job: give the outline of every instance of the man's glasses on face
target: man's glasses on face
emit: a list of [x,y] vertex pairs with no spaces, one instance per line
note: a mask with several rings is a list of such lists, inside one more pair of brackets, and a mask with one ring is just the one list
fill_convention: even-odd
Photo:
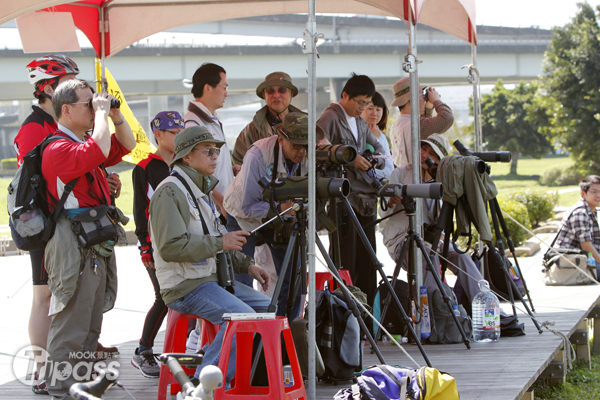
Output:
[[284,94],[287,92],[288,88],[279,86],[280,87],[274,86],[276,87],[268,87],[264,90],[266,94],[272,95],[276,93],[274,92],[278,92],[280,94]]
[[206,154],[208,157],[219,156],[220,152],[220,148],[214,147],[209,147],[211,148],[207,148],[193,149],[199,151]]
[[589,190],[588,193],[592,194],[590,195],[596,196],[600,195],[600,190]]
[[93,108],[91,100],[83,102],[81,102],[69,103],[72,105],[80,104],[84,104],[87,105],[88,108]]
[[364,108],[369,106],[373,103],[371,101],[357,100],[354,97],[353,99],[356,103],[356,104],[362,108]]
[[303,145],[293,144],[293,148],[294,150],[299,151],[303,149],[307,151],[308,151],[308,145]]

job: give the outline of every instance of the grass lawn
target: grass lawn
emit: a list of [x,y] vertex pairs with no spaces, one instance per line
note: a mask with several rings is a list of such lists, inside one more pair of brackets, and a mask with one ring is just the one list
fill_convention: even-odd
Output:
[[600,379],[597,378],[600,376],[600,355],[592,355],[592,368],[578,367],[568,373],[566,377],[567,384],[554,387],[546,386],[538,382],[533,386],[535,399],[544,400],[561,400],[568,399],[587,400],[598,399],[600,391]]

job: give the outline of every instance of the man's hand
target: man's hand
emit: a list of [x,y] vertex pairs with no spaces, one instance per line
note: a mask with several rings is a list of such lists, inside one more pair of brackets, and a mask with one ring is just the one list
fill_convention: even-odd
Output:
[[437,92],[435,88],[431,87],[427,89],[428,99],[428,103],[430,103],[433,107],[433,103],[441,99],[441,95]]
[[243,166],[239,165],[233,165],[232,167],[233,175],[236,176],[237,176],[237,174],[241,171],[241,167]]
[[250,236],[250,233],[243,231],[232,231],[234,232],[229,232],[223,236],[223,250],[237,250],[241,251],[243,246],[246,242],[246,236]]
[[357,155],[357,156],[353,164],[353,166],[359,169],[366,171],[371,168],[371,163],[366,159],[360,155]]
[[141,254],[141,256],[142,262],[144,266],[150,269],[155,269],[154,261],[152,260],[152,256],[149,254],[143,253],[145,254]]
[[402,199],[402,197],[390,197],[387,202],[387,203],[389,207],[393,207],[395,205],[400,203]]
[[[289,202],[281,203],[280,204],[280,209],[282,213],[287,210],[291,208],[294,204],[294,202],[292,201],[287,201]],[[295,216],[296,214],[295,210],[291,210],[287,212],[284,214]]]
[[268,273],[262,268],[258,266],[254,265],[249,265],[248,269],[248,273],[252,278],[257,280],[261,285],[265,293],[269,287],[270,278]]
[[111,174],[107,176],[107,180],[111,193],[115,196],[113,197],[118,198],[120,195],[122,185],[118,174],[114,172],[111,173]]
[[110,98],[113,98],[107,92],[103,92],[93,94],[92,103],[92,107],[95,112],[100,111],[105,111],[109,115],[110,109]]

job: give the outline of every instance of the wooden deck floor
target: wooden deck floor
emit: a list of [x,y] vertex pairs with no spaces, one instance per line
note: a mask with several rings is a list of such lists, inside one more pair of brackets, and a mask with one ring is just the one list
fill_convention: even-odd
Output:
[[[463,344],[445,345],[426,345],[425,349],[434,367],[447,372],[456,378],[461,399],[472,400],[480,399],[493,400],[520,399],[562,347],[561,339],[548,331],[538,334],[532,322],[521,313],[518,318],[526,324],[526,336],[514,338],[501,338],[499,342],[482,344],[474,343],[469,351]],[[522,264],[532,296],[538,321],[555,321],[553,328],[569,336],[599,301],[600,287],[594,285],[579,287],[545,287],[541,282],[541,252],[537,256],[523,260]],[[152,302],[146,297],[133,303],[131,299],[136,293],[128,293],[129,299],[126,307],[118,303],[116,309],[106,314],[105,325],[102,341],[106,344],[118,344],[121,354],[120,382],[128,388],[138,400],[156,399],[158,380],[145,379],[130,363],[130,357],[137,343],[136,337],[139,333],[147,305]],[[12,358],[19,343],[27,344],[26,327],[29,303],[20,298],[21,294],[11,296],[19,287],[14,283],[0,282],[0,290],[7,294],[7,299],[0,299],[5,318],[0,321],[0,399],[21,399],[40,400],[44,398],[33,394],[28,387],[16,380],[12,371]],[[392,346],[385,346],[381,349],[387,363],[415,367],[409,359],[398,349]],[[118,277],[123,284],[119,290],[131,290],[132,281],[140,275],[124,269],[138,268],[123,264]],[[320,383],[317,388],[317,399],[331,399],[338,390],[346,385],[334,386]],[[106,399],[131,399],[124,391],[114,387],[106,395]],[[420,365],[425,364],[415,345],[403,346]],[[366,351],[364,366],[378,363],[375,356]],[[155,350],[161,349],[164,335],[162,330],[157,339]],[[20,304],[21,310],[9,309],[15,304]],[[136,256],[137,249],[130,250],[132,259]],[[502,304],[503,309],[509,313],[510,307],[506,304]],[[131,274],[124,281],[120,274]],[[118,338],[132,339],[120,342]]]

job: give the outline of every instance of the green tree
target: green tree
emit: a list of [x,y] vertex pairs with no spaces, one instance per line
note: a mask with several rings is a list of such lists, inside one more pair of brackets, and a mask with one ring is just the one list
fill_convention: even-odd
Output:
[[600,116],[599,112],[600,98],[600,29],[596,11],[587,3],[579,3],[579,12],[571,22],[562,27],[554,28],[551,42],[545,54],[544,74],[542,81],[547,98],[536,98],[536,104],[546,104],[549,112],[541,113],[534,117],[544,128],[549,138],[557,141],[569,151],[576,162],[577,168],[587,173],[600,173]]
[[551,144],[541,132],[537,125],[532,122],[528,115],[531,111],[533,100],[538,89],[537,84],[520,82],[514,89],[507,89],[502,85],[502,80],[498,80],[491,94],[483,95],[481,103],[482,111],[482,133],[485,150],[491,151],[502,150],[510,151],[512,155],[510,174],[517,174],[517,163],[520,155],[529,156],[540,158],[552,150]]

